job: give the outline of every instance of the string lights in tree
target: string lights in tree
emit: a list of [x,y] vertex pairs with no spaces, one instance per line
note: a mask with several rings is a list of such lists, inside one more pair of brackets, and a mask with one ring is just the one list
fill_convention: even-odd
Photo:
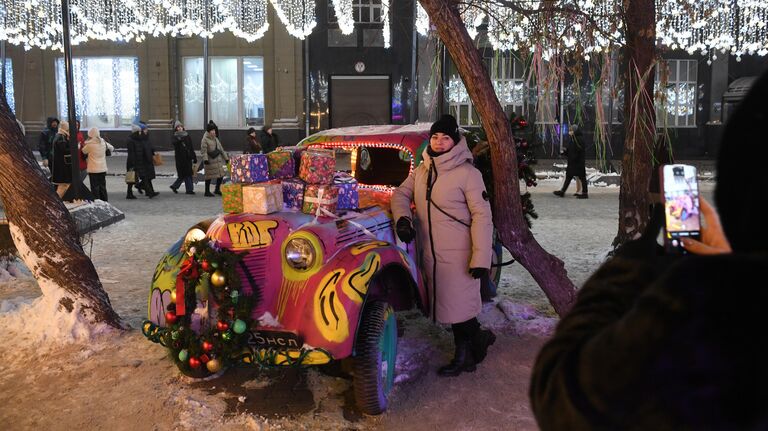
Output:
[[[622,0],[559,0],[544,2],[536,0],[511,0],[507,1],[473,0],[460,3],[460,13],[470,35],[474,38],[480,25],[487,22],[487,38],[494,49],[533,52],[539,50],[545,58],[556,54],[578,54],[589,60],[590,53],[608,52],[615,46],[625,43],[621,26]],[[768,0],[656,0],[657,25],[656,36],[660,45],[670,48],[702,53],[728,52],[738,57],[747,54],[768,55]],[[416,29],[422,36],[429,32],[429,20],[423,8],[417,5]]]

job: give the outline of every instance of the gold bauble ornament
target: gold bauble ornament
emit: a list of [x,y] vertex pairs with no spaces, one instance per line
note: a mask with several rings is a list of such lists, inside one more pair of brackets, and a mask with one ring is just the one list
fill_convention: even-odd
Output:
[[211,276],[211,284],[216,287],[220,288],[225,286],[227,282],[226,278],[222,271],[218,270],[216,270]]
[[215,359],[210,359],[206,364],[207,369],[212,373],[216,373],[222,369],[222,364],[218,359],[214,358]]
[[171,293],[171,302],[176,304],[177,298],[176,290],[172,290]]

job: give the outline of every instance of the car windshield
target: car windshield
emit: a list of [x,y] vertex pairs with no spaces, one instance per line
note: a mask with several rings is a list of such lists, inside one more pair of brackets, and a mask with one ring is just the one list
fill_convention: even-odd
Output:
[[394,148],[371,147],[361,146],[351,150],[337,149],[336,154],[336,169],[351,172],[360,184],[372,185],[398,186],[408,177],[410,170],[410,153]]

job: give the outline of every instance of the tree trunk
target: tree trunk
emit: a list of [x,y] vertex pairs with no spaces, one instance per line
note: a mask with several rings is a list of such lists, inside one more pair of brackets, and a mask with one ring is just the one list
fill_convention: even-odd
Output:
[[625,142],[622,163],[621,184],[619,202],[619,223],[617,235],[613,242],[614,248],[641,235],[649,219],[649,184],[652,172],[656,129],[655,125],[654,86],[655,77],[654,66],[656,53],[655,48],[655,0],[630,0],[626,2],[625,21],[626,46],[625,53],[627,68],[625,107]]
[[569,310],[575,299],[575,287],[568,277],[562,261],[546,252],[537,242],[526,225],[521,206],[517,167],[517,160],[511,127],[498,100],[488,74],[484,67],[480,55],[468,33],[455,7],[450,0],[419,0],[437,29],[438,35],[448,50],[461,76],[480,118],[490,144],[495,193],[493,217],[502,242],[516,260],[526,268],[545,293],[556,312],[562,316]]
[[82,249],[75,224],[61,200],[53,190],[51,183],[45,178],[34,156],[25,143],[19,127],[4,98],[0,98],[0,198],[3,202],[13,238],[20,256],[35,277],[44,295],[58,298],[59,310],[64,313],[76,313],[90,324],[103,323],[116,328],[121,328],[120,318],[112,308],[107,294],[103,289],[93,264]]

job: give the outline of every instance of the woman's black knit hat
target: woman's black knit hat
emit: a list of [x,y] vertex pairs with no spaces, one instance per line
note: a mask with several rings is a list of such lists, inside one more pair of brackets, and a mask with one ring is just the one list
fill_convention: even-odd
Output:
[[212,130],[217,130],[218,132],[218,128],[217,125],[212,121],[214,120],[210,120],[206,127],[206,131],[209,132]]
[[436,122],[431,126],[430,131],[430,137],[436,133],[441,133],[445,134],[449,136],[453,139],[454,143],[458,143],[461,138],[456,118],[451,115],[445,114]]

